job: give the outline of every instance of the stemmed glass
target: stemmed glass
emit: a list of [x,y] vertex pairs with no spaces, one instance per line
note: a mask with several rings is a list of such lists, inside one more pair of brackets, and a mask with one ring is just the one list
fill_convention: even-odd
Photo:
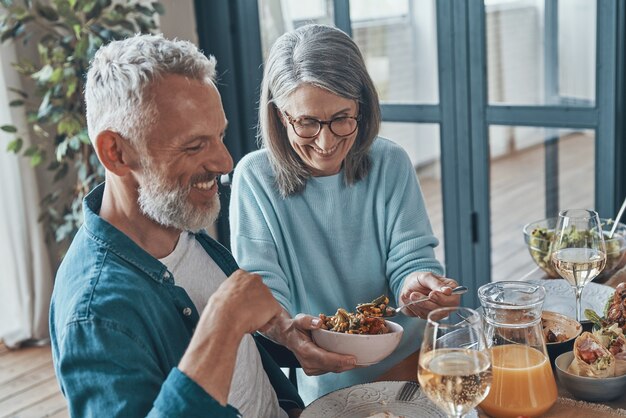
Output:
[[443,411],[450,417],[458,418],[469,412],[487,396],[492,381],[491,356],[486,344],[480,314],[469,308],[456,307],[435,309],[429,313],[422,343],[418,366],[418,379],[424,393]]
[[551,244],[551,262],[557,272],[575,289],[576,303],[576,319],[580,322],[582,313],[581,298],[585,285],[594,279],[603,269],[606,263],[606,250],[601,223],[597,212],[584,209],[570,209],[561,211],[560,210]]

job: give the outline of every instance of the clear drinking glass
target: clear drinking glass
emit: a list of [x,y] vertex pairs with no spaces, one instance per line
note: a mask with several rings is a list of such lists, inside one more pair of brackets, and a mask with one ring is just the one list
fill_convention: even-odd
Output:
[[550,409],[557,399],[557,387],[548,357],[541,326],[542,305],[545,298],[545,289],[541,286],[523,282],[504,281],[486,284],[479,288],[478,293],[483,310],[486,343],[491,352],[493,380],[489,393],[480,406],[489,416],[499,418],[515,418],[519,416],[538,417]]
[[491,383],[491,360],[489,351],[486,346],[480,314],[469,308],[455,307],[457,308],[440,308],[432,311],[428,316],[419,358],[418,379],[424,393],[443,411],[450,417],[461,417],[470,411],[487,396]]
[[557,272],[575,289],[576,305],[576,319],[580,322],[582,317],[581,298],[584,287],[591,281],[603,270],[606,263],[606,250],[602,227],[597,212],[585,209],[568,209],[560,212],[557,221],[551,244],[551,262]]

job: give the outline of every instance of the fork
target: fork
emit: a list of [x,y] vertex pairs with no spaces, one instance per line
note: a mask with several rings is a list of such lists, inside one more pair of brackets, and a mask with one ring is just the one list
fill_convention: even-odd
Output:
[[419,388],[419,383],[412,381],[408,381],[403,385],[396,398],[399,401],[407,402],[411,401],[415,394]]
[[[423,296],[423,297],[407,303],[396,308],[388,307],[388,313],[384,316],[389,317],[397,316],[400,312],[404,313],[402,310],[407,307],[424,301],[429,300],[429,296]],[[452,295],[461,295],[467,292],[468,288],[464,286],[458,286],[452,289]]]

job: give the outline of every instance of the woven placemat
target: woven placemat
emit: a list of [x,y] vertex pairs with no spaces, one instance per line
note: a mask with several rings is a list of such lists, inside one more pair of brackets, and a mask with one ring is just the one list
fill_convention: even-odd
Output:
[[[559,397],[553,407],[541,418],[591,418],[589,417],[599,418],[626,417],[626,409],[613,408],[603,404],[586,402],[563,397]],[[485,413],[479,410],[479,418],[490,418]]]
[[626,417],[626,409],[615,408],[599,403],[592,403],[584,401],[576,400],[569,398],[559,397],[556,403],[545,416],[547,418],[555,417],[554,418],[561,417],[574,418],[583,417],[587,418],[592,417]]

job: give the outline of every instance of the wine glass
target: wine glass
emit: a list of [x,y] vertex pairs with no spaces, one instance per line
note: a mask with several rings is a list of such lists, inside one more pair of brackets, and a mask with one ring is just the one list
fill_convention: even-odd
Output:
[[418,379],[424,393],[443,411],[450,417],[458,418],[469,412],[487,396],[492,379],[490,350],[486,346],[480,314],[472,309],[460,307],[435,309],[429,313],[424,333],[418,365]]
[[603,269],[606,263],[606,250],[601,223],[597,212],[584,209],[569,209],[558,212],[559,214],[551,244],[551,262],[557,272],[575,289],[576,303],[576,320],[580,322],[581,318],[581,297],[585,285],[594,279]]

